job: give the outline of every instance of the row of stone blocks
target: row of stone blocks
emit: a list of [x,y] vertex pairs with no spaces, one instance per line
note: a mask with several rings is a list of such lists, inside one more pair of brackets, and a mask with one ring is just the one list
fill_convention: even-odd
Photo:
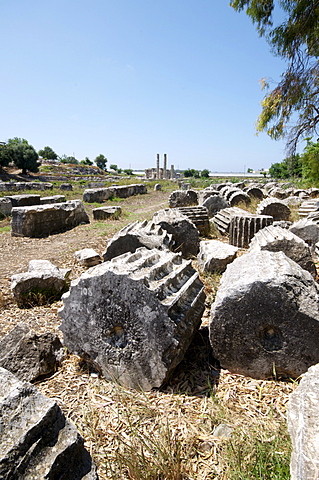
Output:
[[6,216],[10,216],[13,207],[19,207],[35,205],[39,205],[57,203],[61,203],[66,201],[64,195],[57,195],[45,197],[41,197],[40,195],[28,194],[17,195],[7,196],[0,198],[0,215]]
[[0,191],[13,191],[34,190],[51,190],[53,189],[53,185],[52,183],[44,182],[0,182]]
[[147,188],[145,184],[130,184],[132,185],[115,186],[104,188],[86,189],[83,194],[83,201],[89,203],[102,203],[106,200],[112,197],[126,198],[134,195],[147,193]]

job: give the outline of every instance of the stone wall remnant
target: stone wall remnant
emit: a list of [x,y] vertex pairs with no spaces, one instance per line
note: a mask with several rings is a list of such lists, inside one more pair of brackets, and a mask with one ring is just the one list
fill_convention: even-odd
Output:
[[89,218],[80,200],[71,200],[64,203],[60,203],[34,206],[24,207],[12,207],[11,234],[13,236],[40,237],[47,236],[54,233],[58,233],[75,227],[80,224],[89,223]]
[[205,296],[203,286],[196,271],[191,267],[191,261],[183,260],[181,256],[168,251],[150,250],[141,247],[134,254],[128,253],[90,269],[79,278],[71,283],[70,291],[63,296],[64,307],[59,312],[62,319],[61,329],[63,333],[64,343],[70,351],[93,362],[108,380],[115,380],[128,387],[146,390],[161,386],[168,378],[183,356],[200,324],[204,306]]
[[102,203],[106,200],[112,197],[127,198],[134,195],[147,193],[147,188],[145,184],[132,184],[128,185],[119,186],[115,185],[111,187],[103,188],[86,189],[83,194],[83,201],[89,203]]
[[233,372],[257,378],[270,378],[274,376],[288,378],[296,378],[307,370],[310,366],[319,362],[319,344],[317,340],[319,333],[319,287],[310,274],[281,252],[260,251],[246,254],[236,259],[227,268],[222,277],[215,301],[211,308],[210,339],[214,355],[220,362],[221,366]]

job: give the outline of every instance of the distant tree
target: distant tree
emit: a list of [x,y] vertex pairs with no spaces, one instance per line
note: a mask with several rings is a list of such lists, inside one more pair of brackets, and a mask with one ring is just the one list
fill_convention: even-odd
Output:
[[97,156],[94,160],[99,169],[106,170],[106,165],[108,160],[107,159],[103,154],[101,154]]
[[131,169],[124,169],[123,172],[127,175],[133,175],[133,170]]
[[286,179],[292,177],[302,177],[302,162],[300,154],[296,154],[286,158],[281,162],[272,164],[269,169],[269,173],[272,178]]
[[7,154],[11,162],[13,162],[16,167],[22,169],[22,173],[25,174],[29,171],[34,173],[38,172],[39,166],[38,159],[38,155],[33,146],[29,144],[27,140],[17,137],[12,138],[14,139],[9,139],[6,146]]
[[58,155],[54,152],[52,148],[48,146],[45,146],[44,148],[38,151],[38,155],[44,159],[52,159],[54,160],[58,158]]
[[118,168],[116,164],[111,164],[109,167],[111,170],[118,171]]
[[248,168],[247,171],[247,173],[253,173],[253,169],[252,168]]
[[188,170],[185,170],[183,173],[185,177],[190,177],[199,178],[199,171],[197,170],[188,168]]
[[319,142],[315,143],[310,140],[312,139],[307,139],[307,144],[304,150],[304,152],[301,156],[302,170],[303,177],[309,180],[314,181],[319,181]]
[[285,179],[289,177],[287,166],[288,165],[284,162],[279,162],[271,165],[271,166],[269,169],[269,174],[272,178],[281,179]]
[[87,157],[85,157],[85,159],[80,161],[81,166],[82,165],[86,165],[89,166],[93,165],[93,162]]
[[8,150],[6,145],[0,145],[0,167],[3,166],[7,166],[10,162],[11,161]]
[[79,164],[79,161],[73,156],[62,155],[59,159],[61,163],[68,164],[76,165]]
[[119,174],[122,173],[122,169],[120,168],[118,168],[117,170],[117,174],[118,172]]
[[209,178],[209,173],[210,173],[208,169],[204,169],[203,171],[202,169],[200,176],[203,178]]

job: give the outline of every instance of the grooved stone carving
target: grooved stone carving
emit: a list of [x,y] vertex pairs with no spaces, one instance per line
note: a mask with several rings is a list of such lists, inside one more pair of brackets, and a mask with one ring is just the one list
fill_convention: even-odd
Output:
[[264,194],[262,189],[256,186],[249,186],[251,187],[246,187],[245,192],[250,196],[248,197],[255,198],[261,200],[264,198]]
[[314,278],[316,278],[316,268],[312,258],[309,246],[299,237],[288,230],[277,226],[270,225],[256,233],[251,242],[249,251],[254,252],[262,250],[266,250],[276,252],[281,251],[297,263],[303,268],[311,273]]
[[175,245],[171,235],[159,225],[158,225],[151,221],[150,222],[146,221],[140,222],[137,221],[126,226],[111,238],[107,244],[106,250],[103,254],[104,261],[110,260],[113,258],[128,252],[134,253],[139,247],[145,247],[148,249],[167,249],[174,250]]
[[280,200],[269,197],[260,202],[257,207],[256,213],[259,215],[268,215],[273,217],[274,221],[281,220],[289,220],[290,212],[289,207],[285,203]]
[[231,218],[230,226],[229,231],[229,243],[232,245],[243,248],[247,248],[251,240],[256,233],[261,229],[273,223],[273,219],[271,216],[250,214],[248,215],[236,215]]
[[186,216],[196,227],[201,235],[205,236],[209,235],[210,231],[210,224],[208,215],[206,207],[195,206],[197,207],[180,207],[179,210],[181,214]]
[[319,425],[318,421],[319,415],[319,363],[309,368],[307,372],[301,380],[299,385],[295,391],[290,394],[287,412],[288,429],[292,442],[292,451],[290,467],[291,480],[296,480],[317,479],[319,468]]
[[246,205],[250,204],[251,200],[249,196],[246,192],[239,190],[237,191],[232,193],[228,199],[230,204],[232,207],[237,205],[240,203],[245,203]]
[[89,223],[89,218],[80,200],[71,200],[64,203],[60,203],[25,207],[12,207],[11,234],[13,236],[41,237],[60,232],[64,230],[71,229],[82,223]]
[[275,372],[278,377],[295,378],[305,372],[310,366],[319,362],[319,287],[310,274],[281,252],[260,251],[243,255],[230,264],[223,275],[211,312],[210,329],[210,339],[214,355],[220,362],[222,367],[236,373],[257,378],[271,378]]
[[319,203],[318,199],[314,200],[303,201],[299,208],[298,213],[300,217],[306,217],[310,214],[319,211]]
[[59,312],[63,320],[60,328],[63,333],[65,345],[73,352],[95,363],[107,379],[115,379],[125,386],[148,390],[162,385],[182,358],[200,324],[204,308],[205,294],[197,272],[191,267],[191,261],[187,261],[169,251],[151,250],[140,248],[133,254],[126,254],[90,269],[79,278],[71,283],[70,291],[63,296],[64,307]]
[[0,477],[4,480],[38,480],[49,479],[72,480],[98,480],[95,467],[89,454],[85,449],[83,439],[72,424],[68,421],[55,401],[40,394],[34,386],[29,383],[21,381],[7,370],[0,368]]
[[177,190],[173,192],[172,192],[169,197],[169,205],[171,208],[180,207],[185,207],[189,206],[198,205],[198,195],[196,191],[192,190]]
[[174,252],[181,252],[183,257],[186,258],[197,255],[199,250],[199,233],[193,222],[187,217],[181,213],[180,209],[164,209],[154,213],[152,221],[158,225],[159,225],[171,235],[175,243]]
[[231,207],[220,210],[215,216],[214,216],[212,221],[213,223],[216,227],[222,234],[226,234],[229,233],[230,225],[232,218],[237,215],[238,216],[243,216],[250,215],[250,213],[245,210],[241,209],[237,207]]

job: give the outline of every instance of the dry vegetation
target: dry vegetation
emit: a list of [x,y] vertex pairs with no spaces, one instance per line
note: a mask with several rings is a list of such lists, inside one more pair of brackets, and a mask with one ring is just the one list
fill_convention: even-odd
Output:
[[[106,381],[75,356],[68,354],[55,375],[35,383],[40,391],[57,401],[65,413],[74,423],[85,439],[85,444],[97,464],[100,479],[193,480],[288,479],[290,448],[286,425],[286,407],[289,394],[296,386],[292,383],[255,380],[220,370],[210,351],[207,330],[209,308],[218,287],[219,275],[206,275],[202,277],[207,293],[207,308],[204,315],[202,328],[169,383],[159,391],[137,392]],[[32,258],[47,259],[60,267],[72,267],[72,278],[78,277],[84,269],[75,264],[73,252],[84,247],[93,247],[101,254],[108,239],[125,224],[138,219],[150,218],[153,212],[167,206],[168,193],[175,187],[165,185],[163,192],[153,192],[121,201],[124,216],[119,220],[106,223],[94,221],[67,232],[41,239],[12,238],[8,229],[1,228],[9,225],[7,219],[0,222],[0,243],[2,258],[0,266],[0,337],[4,335],[18,322],[29,323],[35,330],[59,332],[58,308],[62,305],[61,301],[49,305],[37,306],[27,309],[20,309],[13,303],[10,292],[10,275],[27,270],[28,263]],[[92,205],[85,205],[91,215]],[[119,204],[116,200],[108,204]]]

